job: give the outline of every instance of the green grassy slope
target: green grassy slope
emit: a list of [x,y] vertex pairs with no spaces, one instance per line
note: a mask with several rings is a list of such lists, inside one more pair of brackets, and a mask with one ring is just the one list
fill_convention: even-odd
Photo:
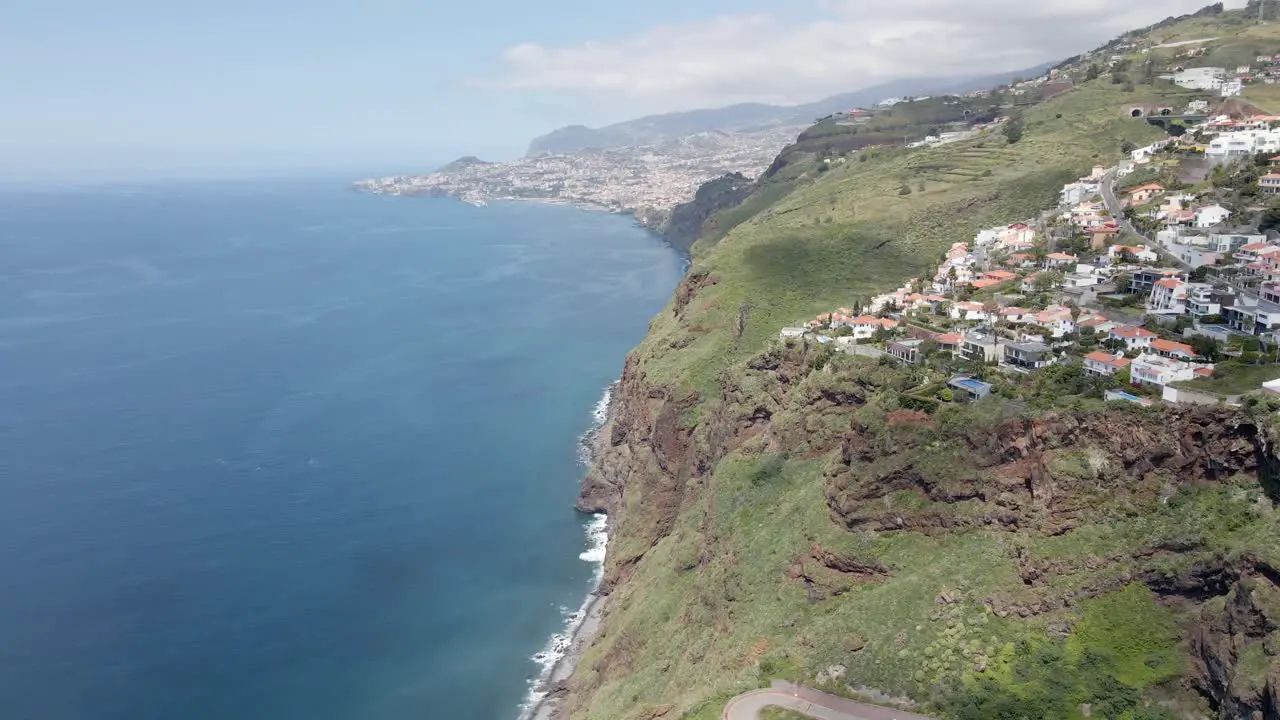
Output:
[[[1097,163],[1113,164],[1125,142],[1143,146],[1164,133],[1126,115],[1128,106],[1186,101],[1185,90],[1138,83],[1130,93],[1105,75],[1025,111],[1026,134],[1012,145],[999,133],[929,150],[875,149],[838,158],[804,143],[786,151],[772,174],[743,205],[710,219],[681,298],[657,317],[628,366],[637,385],[632,403],[656,413],[616,438],[624,458],[655,450],[672,481],[662,485],[633,476],[617,512],[609,562],[617,578],[603,632],[585,655],[573,684],[572,717],[596,720],[713,720],[728,697],[778,677],[810,682],[828,665],[843,665],[848,683],[924,703],[935,712],[954,718],[1082,717],[1082,705],[1096,708],[1092,717],[1157,718],[1201,709],[1178,683],[1186,665],[1185,627],[1198,608],[1167,592],[1159,598],[1134,578],[1179,578],[1195,564],[1280,547],[1280,533],[1256,481],[1243,474],[1180,488],[1178,473],[1158,469],[1136,477],[1121,465],[1103,430],[1037,452],[1035,461],[1066,495],[1067,521],[1052,509],[1055,499],[1018,507],[1019,525],[1000,525],[1001,497],[971,494],[1004,462],[992,440],[1026,409],[1003,403],[947,410],[925,420],[901,409],[899,394],[927,380],[914,373],[813,349],[776,350],[777,329],[931,271],[944,249],[985,227],[1024,219],[1055,205],[1059,188]],[[1167,420],[1130,408],[1081,407],[1050,426],[1090,427],[1123,419],[1112,435],[1168,432]],[[1197,19],[1156,31],[1171,40],[1221,31],[1226,19]],[[663,415],[661,398],[683,398],[674,421]],[[687,459],[674,454],[686,438]]]
[[[724,224],[740,221],[722,240],[713,234],[695,247],[695,272],[708,272],[720,282],[699,294],[689,323],[679,323],[668,313],[660,318],[642,347],[648,369],[666,384],[688,385],[704,392],[714,387],[715,373],[757,349],[781,327],[850,302],[856,296],[890,289],[910,277],[931,271],[944,248],[957,241],[970,241],[977,229],[1024,219],[1054,204],[1061,186],[1088,171],[1094,163],[1113,163],[1120,155],[1121,142],[1146,143],[1164,136],[1156,127],[1124,117],[1128,105],[1159,102],[1161,91],[1142,85],[1130,94],[1104,81],[1096,81],[1027,112],[1025,136],[1012,146],[998,133],[929,150],[881,149],[847,157],[827,172],[818,172],[819,156],[801,153],[790,159],[781,176],[768,183]],[[734,337],[738,310],[745,302],[751,315],[743,338]],[[662,348],[686,338],[693,340],[679,353],[662,352]],[[899,195],[905,185],[911,194]]]

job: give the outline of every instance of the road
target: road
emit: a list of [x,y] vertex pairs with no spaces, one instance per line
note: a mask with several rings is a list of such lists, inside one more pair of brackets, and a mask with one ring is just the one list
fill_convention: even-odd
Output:
[[723,710],[723,720],[756,720],[765,707],[774,706],[791,709],[820,720],[936,720],[928,717],[881,706],[862,703],[781,681],[774,681],[771,688],[749,692],[732,699]]
[[1189,265],[1184,261],[1168,252],[1165,248],[1154,240],[1138,230],[1124,215],[1124,205],[1120,202],[1115,194],[1115,186],[1117,178],[1116,170],[1112,168],[1102,180],[1100,184],[1100,192],[1105,207],[1124,232],[1143,238],[1147,245],[1159,254],[1184,269],[1190,269]]

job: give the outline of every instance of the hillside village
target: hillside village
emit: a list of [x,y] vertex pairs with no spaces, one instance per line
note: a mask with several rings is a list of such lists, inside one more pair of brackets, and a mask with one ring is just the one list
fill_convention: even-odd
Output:
[[[1280,395],[1280,232],[1280,211],[1262,214],[1266,201],[1280,190],[1280,118],[1231,100],[1248,83],[1274,84],[1280,77],[1280,55],[1267,55],[1229,74],[1224,68],[1176,65],[1166,77],[1178,86],[1203,92],[1184,107],[1133,107],[1132,118],[1172,119],[1168,137],[1144,147],[1124,147],[1120,163],[1099,166],[1061,188],[1058,207],[1035,217],[983,230],[971,238],[958,238],[940,259],[933,276],[914,278],[895,290],[860,298],[780,331],[783,341],[813,341],[842,351],[933,370],[934,382],[921,385],[929,399],[947,402],[977,399],[993,393],[1022,397],[1038,373],[1052,373],[1054,381],[1089,387],[1097,397],[1149,406],[1157,403],[1240,405],[1255,396]],[[1067,73],[1058,70],[1015,87],[1015,92],[1056,82]],[[915,143],[919,153],[962,138],[952,135]],[[1114,54],[1107,61],[1112,66],[1132,66],[1128,55]],[[977,132],[994,132],[1011,120],[1002,116]],[[1202,47],[1181,51],[1178,58],[1195,59]]]

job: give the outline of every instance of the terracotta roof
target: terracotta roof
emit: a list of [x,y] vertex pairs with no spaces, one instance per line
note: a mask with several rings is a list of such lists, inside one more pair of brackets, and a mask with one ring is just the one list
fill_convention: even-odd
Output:
[[1124,326],[1111,329],[1110,334],[1122,338],[1152,338],[1157,337],[1156,334],[1141,327]]
[[1096,351],[1085,355],[1085,359],[1118,368],[1126,367],[1132,363],[1130,359],[1123,357],[1117,357],[1102,351]]
[[1197,368],[1192,372],[1198,377],[1211,377],[1215,371],[1212,368]]
[[973,282],[972,286],[979,289],[983,289],[1001,284],[1001,280],[989,279],[980,279]]
[[1181,352],[1190,355],[1195,355],[1194,349],[1189,345],[1184,344],[1163,339],[1158,339],[1151,342],[1151,347],[1159,352]]
[[1002,281],[1014,278],[1016,275],[1010,272],[999,270],[992,270],[983,274],[988,278]]
[[1163,186],[1156,184],[1147,184],[1127,190],[1125,194],[1134,194],[1143,191],[1155,191],[1160,192],[1164,190]]
[[1273,246],[1267,243],[1250,243],[1238,248],[1242,251],[1255,252],[1266,249]]
[[937,342],[944,344],[958,344],[963,339],[961,334],[957,333],[944,333],[946,334],[941,334],[936,337]]
[[1171,278],[1164,278],[1154,283],[1158,286],[1173,290],[1177,289],[1181,283],[1177,279]]

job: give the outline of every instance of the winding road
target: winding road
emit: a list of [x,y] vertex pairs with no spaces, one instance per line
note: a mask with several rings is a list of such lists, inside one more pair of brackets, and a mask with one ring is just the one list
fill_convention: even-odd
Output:
[[1191,269],[1187,263],[1171,253],[1165,247],[1137,229],[1124,215],[1124,206],[1115,193],[1115,187],[1117,179],[1117,171],[1113,168],[1103,179],[1099,186],[1104,205],[1108,211],[1117,222],[1122,230],[1143,239],[1147,245],[1163,257],[1171,261],[1181,268]]
[[757,720],[764,707],[775,706],[794,710],[819,720],[936,720],[928,717],[881,706],[862,703],[782,681],[775,681],[770,688],[748,692],[734,698],[726,705],[722,716],[723,720]]

